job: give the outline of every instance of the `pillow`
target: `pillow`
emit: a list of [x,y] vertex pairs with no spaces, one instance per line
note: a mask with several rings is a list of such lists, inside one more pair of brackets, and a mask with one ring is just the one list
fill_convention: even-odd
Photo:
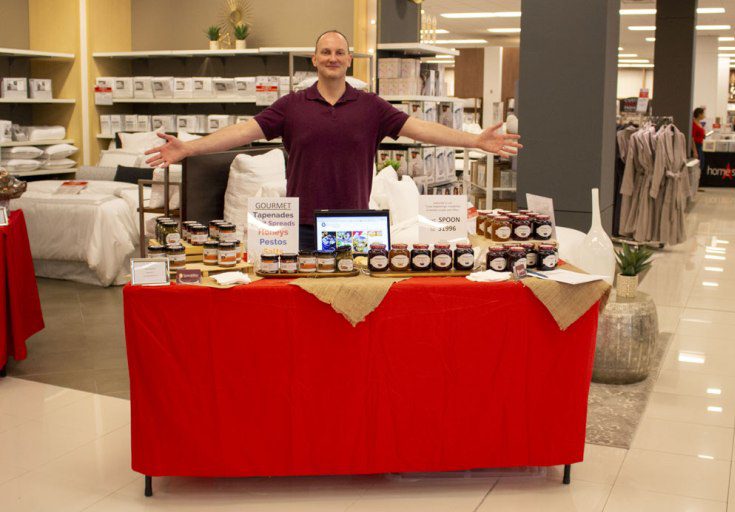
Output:
[[165,143],[165,140],[159,137],[155,131],[150,132],[130,133],[119,132],[118,135],[121,142],[121,146],[124,151],[142,154],[148,150],[161,145]]
[[255,156],[240,153],[233,161],[231,165],[225,197],[224,212],[224,219],[235,224],[238,232],[246,233],[247,217],[247,204],[249,196],[254,198],[264,184],[285,180],[285,162],[283,150],[275,149],[264,154]]
[[77,164],[74,160],[63,158],[61,159],[54,159],[45,161],[42,166],[43,169],[65,169],[73,167]]
[[0,162],[0,164],[4,165],[10,173],[16,172],[31,171],[35,170],[39,168],[42,162],[32,159],[12,159],[4,162]]
[[44,156],[49,159],[62,159],[74,154],[78,151],[78,148],[70,144],[62,143],[64,144],[59,144],[48,146],[44,152]]
[[137,183],[139,179],[152,179],[153,169],[148,169],[118,165],[114,180],[114,181],[135,184]]
[[286,197],[287,180],[283,179],[278,181],[264,183],[256,194],[256,197]]
[[[150,208],[160,208],[164,206],[164,184],[157,185],[153,184],[151,191],[151,196],[149,202]],[[169,209],[176,209],[180,207],[180,186],[169,186]],[[170,183],[181,183],[182,175],[182,166],[179,164],[169,165],[169,179]],[[154,168],[152,176],[154,181],[164,182],[164,168]]]
[[183,142],[191,141],[194,140],[198,139],[202,137],[201,135],[197,135],[184,131],[179,131],[177,134],[177,138]]
[[101,151],[100,159],[97,166],[102,167],[110,167],[115,168],[119,165],[134,167],[136,166],[141,158],[141,155],[137,153],[127,152],[120,150],[108,150],[106,151]]
[[57,140],[66,139],[66,130],[63,126],[55,125],[53,126],[29,126],[27,132],[27,140],[32,141]]
[[386,183],[386,188],[391,221],[394,224],[398,224],[418,216],[418,210],[419,192],[417,187],[412,178],[404,175],[400,181],[390,181]]
[[15,147],[5,148],[2,151],[2,156],[3,160],[18,159],[34,159],[39,157],[43,154],[43,150],[39,148],[31,146],[19,146]]

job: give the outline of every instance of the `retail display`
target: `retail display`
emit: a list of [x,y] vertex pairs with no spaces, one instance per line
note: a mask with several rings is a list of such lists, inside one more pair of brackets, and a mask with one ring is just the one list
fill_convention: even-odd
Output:
[[0,97],[10,99],[24,99],[28,98],[28,94],[27,79],[22,77],[16,78],[7,77],[2,79],[0,83]]
[[218,266],[227,268],[234,267],[237,263],[237,249],[234,241],[220,241],[218,248]]
[[514,215],[511,219],[512,237],[513,241],[526,241],[530,239],[533,232],[532,223],[531,218],[527,215],[519,215]]
[[537,267],[539,270],[546,271],[554,270],[557,266],[558,262],[558,252],[554,245],[546,244],[542,244],[538,246],[538,260]]
[[536,268],[538,264],[538,254],[536,245],[534,243],[526,242],[522,242],[517,244],[524,249],[526,253],[526,262],[527,268],[532,269]]
[[493,241],[498,242],[506,242],[510,240],[512,235],[512,224],[510,218],[504,215],[498,215],[492,220],[491,231],[488,230],[486,225],[486,233],[490,232]]
[[474,252],[471,244],[461,243],[457,243],[454,253],[454,269],[461,271],[471,271],[474,267]]
[[281,273],[292,274],[297,273],[298,269],[298,255],[290,253],[285,253],[280,255],[279,260],[279,269]]
[[553,233],[553,227],[549,215],[542,215],[540,214],[535,216],[533,220],[533,224],[534,238],[538,240],[549,240]]
[[166,250],[165,246],[159,245],[149,245],[146,250],[146,254],[148,258],[155,258],[166,257]]
[[298,271],[304,273],[312,273],[316,272],[317,268],[317,262],[315,253],[311,250],[300,250],[298,258]]
[[259,267],[259,272],[269,274],[277,274],[279,271],[279,256],[272,254],[262,254]]
[[334,250],[322,250],[316,251],[317,269],[317,273],[333,273],[337,271],[336,264],[336,256]]
[[508,261],[506,249],[502,246],[490,246],[486,256],[486,269],[498,272],[504,272],[508,270]]

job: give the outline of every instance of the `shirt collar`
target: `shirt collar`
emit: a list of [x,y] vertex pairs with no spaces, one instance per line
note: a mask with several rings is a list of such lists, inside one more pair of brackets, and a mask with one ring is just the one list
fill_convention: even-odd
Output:
[[[342,96],[338,101],[337,104],[349,101],[355,101],[358,97],[358,91],[354,88],[348,83],[345,83],[346,87],[345,91]],[[316,100],[328,103],[322,96],[319,92],[317,87],[318,81],[313,84],[313,85],[306,89],[305,93],[308,100]]]

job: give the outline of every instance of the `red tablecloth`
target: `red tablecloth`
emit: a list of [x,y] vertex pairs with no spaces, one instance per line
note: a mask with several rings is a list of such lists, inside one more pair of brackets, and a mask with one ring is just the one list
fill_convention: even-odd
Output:
[[133,470],[148,475],[230,476],[348,474],[454,470],[485,467],[572,464],[583,459],[588,392],[593,362],[598,313],[596,305],[564,333],[529,290],[517,283],[479,284],[460,278],[422,278],[396,283],[380,306],[355,328],[329,307],[301,289],[276,279],[227,290],[186,286],[124,288],[125,325],[131,388]]
[[27,355],[25,342],[31,335],[43,329],[44,325],[24,216],[22,210],[10,212],[9,226],[0,226],[0,319],[3,324],[0,328],[0,368],[4,366],[10,356],[17,360],[25,359]]

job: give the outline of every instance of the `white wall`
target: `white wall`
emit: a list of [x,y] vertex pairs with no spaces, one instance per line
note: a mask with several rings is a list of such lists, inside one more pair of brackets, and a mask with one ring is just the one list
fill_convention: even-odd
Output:
[[718,60],[717,53],[718,41],[717,36],[699,36],[696,38],[695,53],[695,68],[693,98],[693,108],[702,107],[706,109],[705,113],[707,126],[711,127],[714,120],[717,115],[718,110]]
[[618,79],[617,98],[639,97],[640,88],[648,88],[651,99],[653,96],[653,69],[623,68],[618,68]]
[[503,47],[487,47],[484,49],[483,78],[483,114],[482,116],[484,128],[491,126],[493,118],[493,103],[498,102],[502,100],[502,80],[503,58]]

